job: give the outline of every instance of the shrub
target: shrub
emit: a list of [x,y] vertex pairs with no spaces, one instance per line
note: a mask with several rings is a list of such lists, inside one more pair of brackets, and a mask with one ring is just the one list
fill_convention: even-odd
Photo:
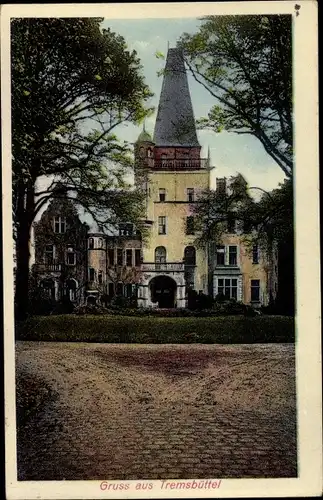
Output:
[[98,315],[107,314],[108,310],[102,306],[98,304],[85,304],[75,307],[75,308],[73,312],[78,315]]
[[22,340],[43,340],[78,342],[141,343],[244,343],[294,342],[294,318],[279,316],[264,316],[252,317],[238,316],[204,317],[202,311],[199,317],[138,317],[103,315],[89,315],[79,316],[75,315],[38,317],[30,318],[24,322],[16,325],[16,338]]
[[126,308],[133,308],[137,306],[137,301],[136,297],[125,297],[121,295],[115,295],[111,300],[110,305],[111,307]]
[[193,310],[197,310],[208,309],[212,307],[213,303],[213,298],[203,293],[198,293],[194,290],[190,289],[189,288],[187,297],[188,309]]

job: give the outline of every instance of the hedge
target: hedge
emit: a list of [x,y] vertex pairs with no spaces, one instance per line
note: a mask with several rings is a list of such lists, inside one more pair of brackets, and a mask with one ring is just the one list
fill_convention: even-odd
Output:
[[23,340],[77,342],[129,343],[152,343],[156,344],[179,343],[255,343],[294,342],[294,318],[282,316],[269,316],[247,317],[242,316],[162,318],[114,316],[90,316],[62,315],[58,316],[32,317],[25,321],[16,325],[16,340]]

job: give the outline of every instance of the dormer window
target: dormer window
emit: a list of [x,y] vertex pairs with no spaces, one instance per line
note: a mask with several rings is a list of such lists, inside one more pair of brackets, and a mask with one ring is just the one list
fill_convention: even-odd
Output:
[[56,216],[54,218],[54,232],[57,233],[65,233],[66,231],[66,217]]

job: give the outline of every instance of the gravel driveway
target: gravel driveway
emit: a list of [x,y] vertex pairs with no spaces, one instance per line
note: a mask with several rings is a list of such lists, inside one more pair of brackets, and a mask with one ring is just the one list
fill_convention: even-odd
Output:
[[18,407],[27,404],[25,386],[28,380],[36,380],[33,391],[40,385],[51,396],[44,399],[38,410],[19,422],[18,445],[18,480],[153,479],[279,477],[293,477],[297,476],[296,455],[296,423],[294,346],[289,344],[243,345],[148,345],[17,342],[16,347]]

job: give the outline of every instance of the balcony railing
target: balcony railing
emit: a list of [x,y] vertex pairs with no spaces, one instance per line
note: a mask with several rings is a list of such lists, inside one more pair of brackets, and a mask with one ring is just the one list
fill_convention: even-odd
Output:
[[153,168],[157,170],[191,170],[206,169],[208,166],[208,160],[205,158],[201,159],[170,159],[154,160]]
[[40,264],[35,264],[35,267],[36,271],[41,272],[58,272],[62,270],[62,264],[54,263],[51,264],[47,263],[42,263]]
[[165,272],[184,271],[184,263],[180,262],[158,263],[153,262],[155,263],[143,263],[142,266],[142,271],[149,272],[158,272],[162,271]]

